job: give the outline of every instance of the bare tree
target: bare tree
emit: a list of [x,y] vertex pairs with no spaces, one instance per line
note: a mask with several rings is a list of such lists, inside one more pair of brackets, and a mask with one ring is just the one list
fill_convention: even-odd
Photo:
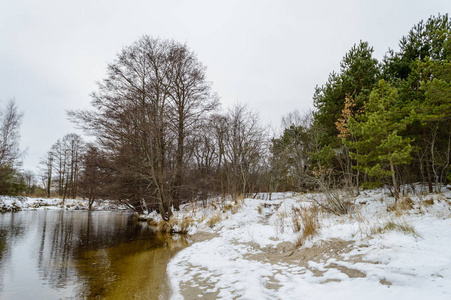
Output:
[[52,152],[54,157],[53,162],[55,165],[53,169],[57,175],[53,177],[56,184],[57,190],[58,195],[62,196],[64,194],[65,188],[67,184],[66,177],[67,179],[67,165],[68,155],[67,150],[64,145],[60,138],[55,144],[53,144],[50,151]]
[[73,133],[65,135],[62,139],[58,139],[56,143],[52,145],[50,150],[45,157],[41,159],[40,163],[41,167],[41,179],[46,190],[47,197],[50,197],[52,184],[56,185],[56,190],[59,196],[63,196],[63,205],[66,198],[68,196],[75,198],[77,197],[81,157],[83,155],[84,147],[84,143],[81,137],[78,134]]
[[266,140],[266,134],[265,130],[260,124],[258,114],[249,110],[246,106],[237,104],[228,111],[227,118],[228,131],[225,143],[225,155],[227,160],[229,185],[232,193],[241,193],[244,195],[251,191],[250,178],[253,172],[257,170],[261,160],[264,156]]
[[34,172],[30,170],[27,170],[23,172],[23,176],[25,183],[27,191],[28,192],[32,192],[33,187],[35,184],[35,176]]
[[180,201],[183,196],[183,191],[185,172],[185,168],[187,156],[186,145],[186,141],[190,139],[197,127],[201,125],[201,119],[209,112],[216,108],[218,104],[218,100],[216,96],[211,94],[211,84],[206,80],[205,71],[205,67],[199,62],[194,54],[184,45],[174,44],[171,48],[168,57],[168,78],[170,83],[169,88],[169,108],[168,112],[170,120],[170,124],[176,136],[176,164],[174,188],[175,188],[174,199],[174,207],[178,209]]
[[23,114],[19,112],[14,99],[12,99],[6,104],[4,110],[0,109],[0,194],[16,194],[19,192],[20,186],[17,169],[21,162],[19,161],[21,154],[19,148],[19,143],[20,137],[19,130]]
[[134,202],[139,201],[143,210],[156,203],[163,218],[168,221],[172,214],[173,197],[183,184],[183,175],[187,157],[186,150],[187,139],[201,117],[211,110],[214,102],[210,98],[210,84],[205,80],[204,69],[193,54],[185,46],[173,41],[154,39],[145,35],[131,46],[123,49],[116,61],[108,66],[107,78],[98,84],[98,91],[92,94],[92,104],[95,110],[89,111],[70,112],[68,116],[84,129],[98,138],[99,145],[108,153],[112,153],[121,164],[116,164],[118,174],[117,178],[132,179],[136,188]]
[[6,105],[5,109],[0,111],[0,166],[10,165],[12,166],[16,163],[20,156],[19,146],[20,136],[19,131],[22,118],[23,114],[19,112],[16,104],[14,99],[11,99]]
[[82,195],[88,198],[88,206],[91,211],[94,201],[98,200],[105,195],[105,190],[108,186],[108,175],[106,159],[104,153],[101,153],[98,148],[91,144],[87,146],[87,148],[82,157],[81,162],[81,169],[79,183],[80,191]]
[[50,149],[43,158],[42,157],[39,164],[40,164],[39,170],[40,170],[39,177],[40,175],[41,182],[46,192],[47,197],[51,197],[51,192],[52,180],[54,161],[54,153]]

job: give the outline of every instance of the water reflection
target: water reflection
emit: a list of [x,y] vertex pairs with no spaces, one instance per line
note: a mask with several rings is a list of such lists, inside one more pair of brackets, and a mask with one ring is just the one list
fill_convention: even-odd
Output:
[[183,237],[158,236],[147,225],[138,223],[128,214],[105,212],[55,211],[35,211],[31,212],[5,213],[0,215],[0,299],[14,299],[27,298],[40,299],[83,298],[87,299],[106,298],[134,298],[157,299],[165,290],[163,283],[165,274],[166,263],[175,252],[187,244]]

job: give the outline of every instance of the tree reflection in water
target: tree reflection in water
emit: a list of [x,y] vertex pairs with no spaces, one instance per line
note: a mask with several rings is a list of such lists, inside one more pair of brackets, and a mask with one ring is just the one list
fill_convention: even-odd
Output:
[[[55,298],[70,297],[94,299],[99,298],[120,298],[141,297],[157,299],[159,294],[164,292],[164,279],[167,262],[174,253],[188,244],[183,237],[177,237],[157,235],[149,226],[135,221],[131,215],[124,213],[73,211],[36,211],[30,212],[7,213],[0,215],[0,299],[23,295],[22,292],[34,286],[38,286],[36,294],[38,299],[43,292],[43,287],[52,290]],[[8,277],[10,272],[16,274],[14,284],[6,283],[3,279]],[[11,258],[10,254],[15,252],[25,255],[23,260]],[[21,278],[35,278],[35,282],[20,282]],[[17,273],[24,269],[21,263],[27,263],[26,273],[21,275]],[[34,272],[38,275],[34,277],[29,275]],[[23,291],[20,286],[27,287]],[[46,294],[47,299],[52,297]]]

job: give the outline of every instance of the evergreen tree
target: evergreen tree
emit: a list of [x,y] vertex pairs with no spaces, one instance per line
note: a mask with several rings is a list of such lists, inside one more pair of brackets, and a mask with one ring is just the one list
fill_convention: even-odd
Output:
[[335,123],[340,117],[345,104],[345,98],[349,96],[356,100],[354,110],[357,111],[362,107],[372,89],[379,79],[380,73],[378,61],[372,57],[374,51],[372,47],[366,42],[361,41],[358,45],[354,45],[348,53],[344,57],[340,65],[340,73],[331,73],[326,84],[320,87],[316,87],[314,97],[314,104],[317,109],[315,116],[315,121],[321,124],[325,130],[323,140],[323,145],[332,145],[332,147],[339,147],[340,143],[337,137],[339,133],[335,125]]
[[442,15],[432,16],[425,22],[422,20],[410,30],[407,36],[402,37],[399,43],[400,50],[397,52],[389,50],[384,59],[383,75],[385,79],[391,81],[406,80],[412,71],[412,65],[417,59],[422,60],[430,58],[436,61],[440,60],[451,59],[451,21],[448,16],[448,14]]
[[395,173],[397,165],[410,163],[412,148],[411,144],[412,140],[408,137],[402,135],[410,121],[409,117],[402,109],[397,106],[398,98],[398,91],[383,80],[381,80],[377,88],[372,91],[370,95],[369,100],[365,105],[365,112],[355,117],[350,117],[348,121],[350,133],[355,139],[354,141],[344,141],[351,150],[351,157],[359,162],[358,168],[372,177],[379,183],[382,178],[391,176],[394,189],[395,198],[398,199],[399,195],[399,188]]

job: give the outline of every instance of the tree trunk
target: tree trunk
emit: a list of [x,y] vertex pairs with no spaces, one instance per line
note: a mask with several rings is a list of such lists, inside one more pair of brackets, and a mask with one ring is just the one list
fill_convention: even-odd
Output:
[[51,194],[50,196],[51,188],[51,172],[49,172],[47,180],[47,197],[50,198]]
[[394,190],[395,201],[395,205],[396,205],[399,198],[399,190],[396,178],[394,167],[391,157],[390,159],[390,169],[392,173],[392,178]]
[[433,193],[432,177],[430,163],[429,153],[426,140],[426,135],[424,131],[423,132],[423,139],[425,146],[425,162],[426,166],[428,183],[428,187],[429,193]]

